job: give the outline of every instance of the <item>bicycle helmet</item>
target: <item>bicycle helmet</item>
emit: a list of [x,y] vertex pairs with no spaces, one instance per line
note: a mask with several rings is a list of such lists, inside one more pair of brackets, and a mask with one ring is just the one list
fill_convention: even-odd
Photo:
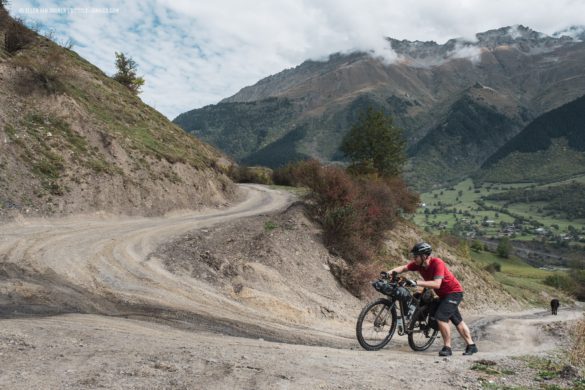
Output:
[[425,242],[421,242],[416,244],[415,244],[411,251],[412,254],[416,256],[421,255],[430,255],[432,251],[432,249],[431,245]]

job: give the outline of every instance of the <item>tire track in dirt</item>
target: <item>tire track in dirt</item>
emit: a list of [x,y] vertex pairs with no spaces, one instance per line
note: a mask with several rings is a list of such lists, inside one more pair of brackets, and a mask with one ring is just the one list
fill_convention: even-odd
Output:
[[[26,314],[40,315],[77,312],[119,316],[153,317],[172,321],[184,327],[211,329],[215,327],[230,334],[251,336],[264,335],[269,339],[275,339],[276,335],[286,333],[286,327],[267,318],[258,318],[258,313],[248,313],[241,307],[206,286],[170,273],[148,256],[161,242],[190,230],[210,226],[237,218],[271,212],[281,209],[290,203],[291,199],[288,194],[258,186],[243,186],[248,195],[243,202],[227,209],[189,213],[163,218],[119,218],[73,217],[57,220],[32,220],[0,226],[0,284],[3,300],[0,315],[5,317]],[[267,323],[262,329],[253,323]]]
[[[171,273],[156,258],[148,257],[160,243],[189,231],[208,227],[238,218],[272,212],[283,208],[292,202],[288,195],[259,186],[243,186],[248,195],[244,201],[227,209],[185,213],[167,217],[155,218],[86,217],[80,216],[54,220],[32,220],[0,226],[0,317],[12,317],[22,315],[51,315],[65,313],[86,313],[126,317],[169,322],[179,328],[299,344],[324,345],[340,348],[359,348],[352,334],[336,335],[297,324],[289,323],[267,313],[252,311],[201,281]],[[541,314],[531,314],[534,318],[527,316],[517,319],[502,316],[488,317],[477,320],[472,327],[477,339],[485,345],[484,352],[511,353],[496,346],[526,344],[531,352],[548,340],[539,340],[531,329]],[[410,352],[404,337],[398,337],[386,347],[396,353]],[[508,335],[506,340],[496,338],[502,334]]]

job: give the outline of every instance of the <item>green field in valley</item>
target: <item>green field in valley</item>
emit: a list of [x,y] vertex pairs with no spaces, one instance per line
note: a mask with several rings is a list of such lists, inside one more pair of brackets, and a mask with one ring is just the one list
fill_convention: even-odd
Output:
[[480,266],[485,268],[494,263],[499,265],[500,271],[492,273],[496,280],[513,296],[534,304],[542,305],[547,303],[550,296],[558,295],[558,291],[552,287],[544,283],[545,278],[559,274],[561,272],[541,269],[533,267],[526,263],[521,259],[515,256],[511,256],[508,258],[503,258],[487,251],[471,251],[471,259]]
[[[560,199],[558,194],[554,194],[554,188],[559,185],[564,195],[576,200],[585,199],[585,194],[581,191],[585,186],[585,174],[572,179],[548,184],[519,183],[513,184],[502,184],[486,183],[476,187],[471,179],[465,180],[452,187],[435,190],[421,194],[421,206],[414,217],[415,223],[427,231],[435,234],[445,231],[461,237],[495,239],[507,236],[515,240],[536,240],[545,242],[569,245],[583,245],[585,241],[585,219],[580,212],[572,212],[571,207],[581,207],[580,205],[572,206]],[[550,199],[542,200],[529,199],[529,194],[541,194],[543,198],[550,193]],[[509,194],[507,200],[494,200],[495,195]],[[524,193],[527,199],[521,199]]]

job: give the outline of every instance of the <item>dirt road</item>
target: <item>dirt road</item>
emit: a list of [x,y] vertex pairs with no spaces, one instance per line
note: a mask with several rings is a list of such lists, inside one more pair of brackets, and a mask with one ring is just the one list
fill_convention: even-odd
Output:
[[[514,356],[552,351],[560,343],[566,347],[566,322],[583,317],[580,310],[560,310],[558,317],[539,311],[484,317],[468,318],[482,352],[472,357],[461,356],[461,344],[452,358],[443,359],[436,356],[441,340],[426,353],[415,353],[409,350],[405,337],[396,337],[388,347],[378,352],[362,351],[354,338],[354,321],[362,304],[338,287],[323,261],[327,254],[310,247],[314,257],[309,265],[302,250],[294,250],[299,260],[270,264],[259,261],[247,263],[233,272],[232,282],[213,281],[202,271],[176,272],[156,252],[161,244],[192,231],[205,233],[210,229],[255,215],[269,215],[290,205],[289,194],[256,186],[245,186],[247,196],[242,203],[223,209],[178,213],[161,218],[121,218],[101,215],[79,216],[55,220],[25,220],[0,226],[0,388],[20,389],[41,388],[242,388],[249,389],[300,388],[363,389],[390,388],[480,388],[488,379],[470,368],[476,357],[506,363]],[[231,276],[229,267],[213,263],[213,254],[205,250],[200,257],[210,264],[209,269]],[[295,276],[292,270],[296,263],[309,271]],[[248,227],[245,223],[238,228],[244,236]],[[268,253],[267,258],[278,258],[277,254]],[[263,244],[252,240],[252,247]],[[294,220],[289,229],[295,231]]]

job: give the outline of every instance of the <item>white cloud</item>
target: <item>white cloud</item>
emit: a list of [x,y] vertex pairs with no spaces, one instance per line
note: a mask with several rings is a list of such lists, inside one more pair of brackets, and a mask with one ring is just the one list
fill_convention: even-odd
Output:
[[471,45],[467,45],[461,42],[457,42],[454,49],[452,53],[449,53],[449,58],[458,58],[469,59],[473,63],[477,63],[480,61],[482,52],[480,48],[476,46]]
[[[395,56],[383,38],[444,42],[457,36],[473,41],[475,33],[505,26],[522,25],[550,34],[572,25],[585,25],[585,2],[578,0],[565,0],[530,2],[523,0],[411,0],[407,2],[384,0],[259,0],[252,2],[237,0],[163,0],[131,1],[97,0],[87,3],[58,0],[12,0],[11,8],[13,15],[41,21],[54,30],[61,41],[71,38],[77,43],[75,50],[110,75],[114,70],[114,51],[123,51],[134,58],[146,80],[142,99],[172,119],[181,112],[214,103],[267,76],[297,65],[307,59],[322,59],[335,52],[348,52],[354,50],[372,51],[377,55],[391,61]],[[101,14],[96,12],[60,14],[18,13],[24,7],[35,8],[110,8],[117,12]],[[477,51],[471,46],[461,46],[452,55],[458,58],[477,58]]]

